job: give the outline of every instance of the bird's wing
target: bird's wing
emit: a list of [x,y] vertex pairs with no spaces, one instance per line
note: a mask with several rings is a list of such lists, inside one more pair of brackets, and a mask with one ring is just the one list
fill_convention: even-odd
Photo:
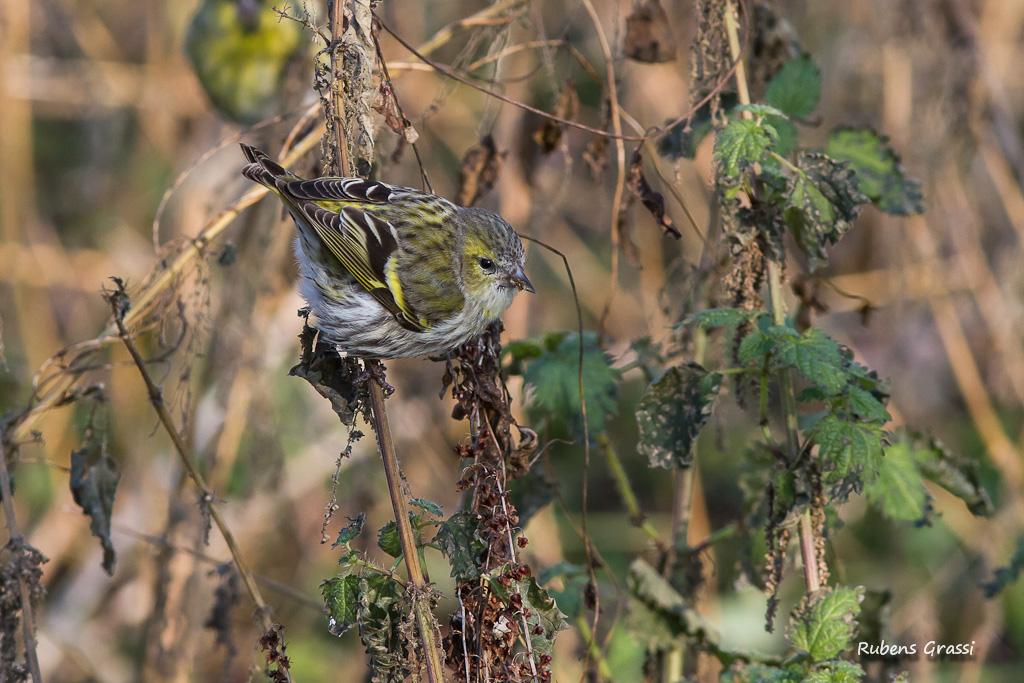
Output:
[[[355,178],[318,178],[288,182],[282,188],[297,208],[303,213],[330,251],[365,289],[379,301],[407,329],[421,331],[430,325],[427,319],[414,309],[405,292],[399,274],[399,255],[400,226],[409,219],[410,206],[419,206],[421,215],[435,225],[454,225],[456,207],[449,202],[405,188],[398,188],[379,182]],[[410,194],[420,195],[424,200],[414,205],[404,204],[400,209],[392,204],[393,198]]]

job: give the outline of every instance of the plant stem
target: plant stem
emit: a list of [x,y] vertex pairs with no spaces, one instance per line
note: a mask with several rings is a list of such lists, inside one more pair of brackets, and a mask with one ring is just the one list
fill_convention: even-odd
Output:
[[618,223],[620,209],[624,192],[626,171],[625,152],[618,98],[614,58],[597,12],[591,0],[583,0],[583,4],[591,19],[605,60],[610,120],[615,137],[617,178],[611,208],[611,270],[609,294],[599,321],[599,335],[603,336],[608,316],[610,312],[619,274],[620,233]]
[[613,675],[602,652],[595,639],[589,623],[582,615],[578,615],[574,620],[588,646],[591,655],[594,659],[598,666],[598,673],[604,679],[609,680],[613,680]]
[[[786,462],[793,463],[799,456],[800,448],[795,399],[791,376],[788,370],[779,370],[778,376],[785,420],[786,448]],[[805,581],[808,592],[814,592],[820,588],[814,528],[810,518],[810,510],[805,510],[801,518],[799,531],[801,552],[803,558]],[[735,77],[740,104],[747,105],[751,103],[746,79],[744,62],[740,58],[740,45],[738,37],[738,23],[735,4],[728,0],[725,9],[725,25],[732,58],[737,62]],[[767,258],[768,281],[770,304],[773,323],[777,325],[785,325],[785,306],[783,297],[782,264]],[[753,119],[753,113],[744,110],[743,117]],[[763,429],[767,430],[767,425],[763,425]]]
[[123,311],[118,300],[125,295],[121,292],[116,292],[109,297],[114,311],[114,320],[121,338],[146,385],[150,401],[182,462],[188,474],[201,494],[211,518],[218,528],[231,554],[237,570],[255,606],[264,632],[270,631],[273,625],[269,610],[244,559],[231,531],[222,517],[214,495],[195,465],[192,455],[177,429],[162,397],[162,392],[150,376],[144,361],[124,323]]
[[641,529],[658,547],[663,553],[665,549],[665,544],[659,533],[649,522],[645,521],[644,516],[621,461],[606,433],[602,433],[597,436],[598,445],[605,459],[627,511],[634,525]]
[[330,26],[333,39],[331,54],[332,75],[331,84],[331,109],[327,114],[331,120],[331,127],[333,134],[333,144],[337,157],[338,172],[342,175],[354,175],[354,170],[349,159],[347,142],[345,136],[345,123],[342,114],[345,110],[344,101],[343,54],[341,50],[344,19],[344,2],[340,0],[332,0],[330,4]]
[[800,519],[800,538],[801,552],[804,568],[805,580],[808,593],[814,593],[821,588],[818,564],[817,550],[815,545],[814,528],[811,516],[811,510],[807,507],[803,512]]
[[[787,461],[793,463],[799,455],[800,449],[795,400],[792,378],[788,369],[780,369],[778,374],[786,424],[786,451]],[[781,265],[769,258],[767,262],[770,303],[773,323],[780,326],[785,324],[785,305],[782,293],[783,286],[781,271]]]
[[433,620],[426,603],[426,583],[411,525],[395,448],[384,403],[382,380],[384,368],[378,360],[366,360],[366,366],[372,377],[368,380],[372,419],[383,463],[402,549],[413,593],[412,597],[424,653],[428,679],[432,683],[444,683],[443,671],[436,641]]
[[[407,589],[410,593],[420,637],[427,676],[430,683],[443,683],[444,679],[433,616],[430,612],[427,583],[411,524],[394,443],[384,402],[384,366],[377,360],[366,360],[372,422],[380,450],[404,559],[409,577]],[[336,173],[343,176],[356,176],[357,170],[347,147],[345,126],[349,118],[355,132],[359,131],[359,101],[368,98],[372,82],[361,81],[355,74],[372,72],[373,63],[357,63],[345,73],[341,50],[344,16],[342,0],[333,0],[330,4],[331,30],[333,42],[331,55],[332,71],[330,119],[333,125],[332,143],[335,149]],[[376,53],[372,44],[368,2],[358,0],[354,5],[348,28],[356,61],[361,62],[361,55],[371,62]],[[362,140],[358,146],[372,151],[372,134],[369,140]],[[346,87],[348,98],[354,111],[346,110]]]
[[[36,647],[37,643],[35,636],[35,622],[31,602],[31,590],[22,571],[18,571],[18,580],[21,602],[21,619],[22,623],[26,665],[35,683],[43,683]],[[15,546],[14,542],[23,539],[16,519],[4,444],[5,433],[0,432],[0,494],[2,498],[6,524],[12,551],[11,563],[16,565],[25,555],[23,546]]]

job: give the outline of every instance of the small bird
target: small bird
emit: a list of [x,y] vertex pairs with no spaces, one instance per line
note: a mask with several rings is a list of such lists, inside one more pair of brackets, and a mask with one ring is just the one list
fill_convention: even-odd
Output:
[[322,177],[306,180],[295,176],[253,146],[240,145],[249,163],[241,170],[244,176],[269,188],[281,198],[297,225],[298,235],[295,246],[301,274],[300,292],[316,317],[322,336],[345,354],[366,358],[382,359],[443,354],[471,339],[504,313],[520,290],[535,291],[524,271],[525,253],[518,234],[500,216],[480,208],[460,207],[434,194],[360,178]]

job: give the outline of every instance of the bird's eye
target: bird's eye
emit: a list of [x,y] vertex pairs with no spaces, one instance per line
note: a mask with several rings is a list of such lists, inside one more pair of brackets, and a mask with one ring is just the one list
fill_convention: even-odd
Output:
[[478,261],[479,265],[485,272],[493,272],[495,268],[494,262],[490,259],[485,257],[481,257]]

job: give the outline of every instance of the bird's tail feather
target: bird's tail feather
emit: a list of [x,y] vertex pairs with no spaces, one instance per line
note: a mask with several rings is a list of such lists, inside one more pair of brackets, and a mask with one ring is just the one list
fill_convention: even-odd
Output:
[[241,142],[242,151],[249,163],[242,170],[242,174],[249,179],[276,191],[277,180],[289,181],[295,179],[293,175],[263,152],[254,147]]

